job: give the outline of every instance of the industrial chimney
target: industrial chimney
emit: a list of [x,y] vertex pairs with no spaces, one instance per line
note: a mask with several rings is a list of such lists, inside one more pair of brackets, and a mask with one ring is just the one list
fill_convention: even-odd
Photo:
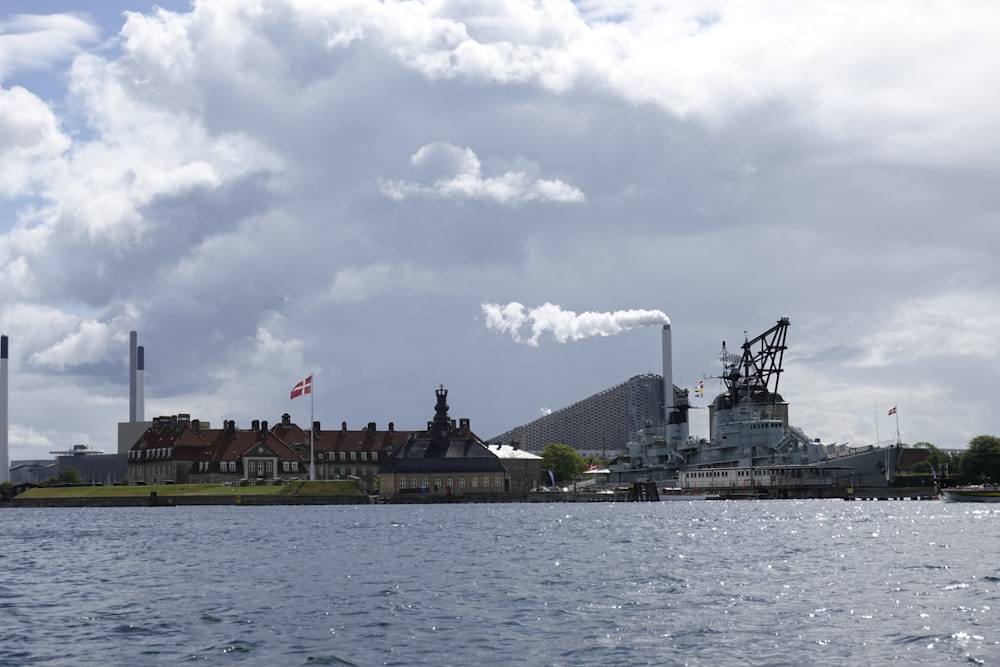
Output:
[[10,481],[10,463],[8,445],[8,407],[9,403],[8,396],[8,336],[3,334],[0,338],[0,483]]
[[137,422],[137,367],[138,359],[137,332],[131,330],[130,335],[129,370],[129,422]]
[[671,328],[671,324],[664,324],[662,332],[662,350],[664,405],[664,424],[669,423],[671,413],[674,406],[674,397],[672,375],[672,351]]
[[133,421],[144,422],[144,346],[138,346],[136,350],[136,377],[135,381],[136,389],[136,398],[135,417]]

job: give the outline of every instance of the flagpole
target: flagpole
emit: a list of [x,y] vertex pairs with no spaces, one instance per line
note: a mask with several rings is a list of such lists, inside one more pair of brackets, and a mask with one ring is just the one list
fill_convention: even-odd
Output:
[[315,470],[314,443],[315,428],[314,422],[314,379],[311,386],[313,387],[310,392],[310,421],[309,425],[310,433],[310,481],[316,481]]
[[879,411],[876,390],[873,382],[873,401],[875,417],[876,443],[876,447],[881,444],[879,439],[878,416]]

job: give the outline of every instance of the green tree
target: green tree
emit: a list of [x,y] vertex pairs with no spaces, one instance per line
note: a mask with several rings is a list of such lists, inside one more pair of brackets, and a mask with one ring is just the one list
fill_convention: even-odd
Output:
[[542,464],[543,470],[552,470],[556,481],[569,480],[583,471],[587,467],[579,453],[569,445],[557,443],[550,443],[545,446],[542,452]]
[[988,480],[994,482],[1000,481],[1000,438],[993,436],[981,435],[973,438],[960,460],[962,479],[967,482],[980,482]]
[[84,481],[78,471],[76,471],[74,467],[68,466],[61,469],[58,475],[54,479],[56,484],[80,484]]
[[956,462],[952,456],[942,451],[932,443],[923,441],[917,443],[912,447],[928,450],[928,455],[926,459],[913,465],[911,469],[912,473],[931,473],[932,469],[939,478],[944,478],[957,471]]

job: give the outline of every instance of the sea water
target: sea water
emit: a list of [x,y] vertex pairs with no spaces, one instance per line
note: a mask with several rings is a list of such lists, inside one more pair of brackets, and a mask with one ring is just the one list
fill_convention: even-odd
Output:
[[857,502],[811,501],[692,501],[636,503],[10,509],[0,510],[0,665],[226,665],[883,665],[1000,664],[1000,568],[996,556],[1000,508],[933,501]]

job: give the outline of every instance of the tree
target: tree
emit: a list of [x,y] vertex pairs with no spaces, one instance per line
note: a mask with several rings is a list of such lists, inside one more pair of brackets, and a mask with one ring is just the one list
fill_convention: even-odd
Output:
[[970,442],[968,447],[961,457],[961,472],[963,480],[967,482],[1000,481],[1000,438],[993,436],[981,435],[973,438]]
[[556,481],[569,480],[581,473],[586,467],[583,459],[578,452],[569,445],[557,443],[550,443],[545,446],[542,452],[542,464],[543,470],[552,470]]
[[76,471],[74,467],[68,466],[59,471],[58,475],[43,483],[42,486],[52,486],[62,484],[80,484],[84,482],[78,471]]
[[925,441],[921,441],[916,443],[913,447],[928,450],[928,455],[926,459],[913,465],[911,469],[912,473],[931,473],[932,469],[939,479],[943,479],[959,471],[958,460],[956,456],[945,453],[933,444]]

